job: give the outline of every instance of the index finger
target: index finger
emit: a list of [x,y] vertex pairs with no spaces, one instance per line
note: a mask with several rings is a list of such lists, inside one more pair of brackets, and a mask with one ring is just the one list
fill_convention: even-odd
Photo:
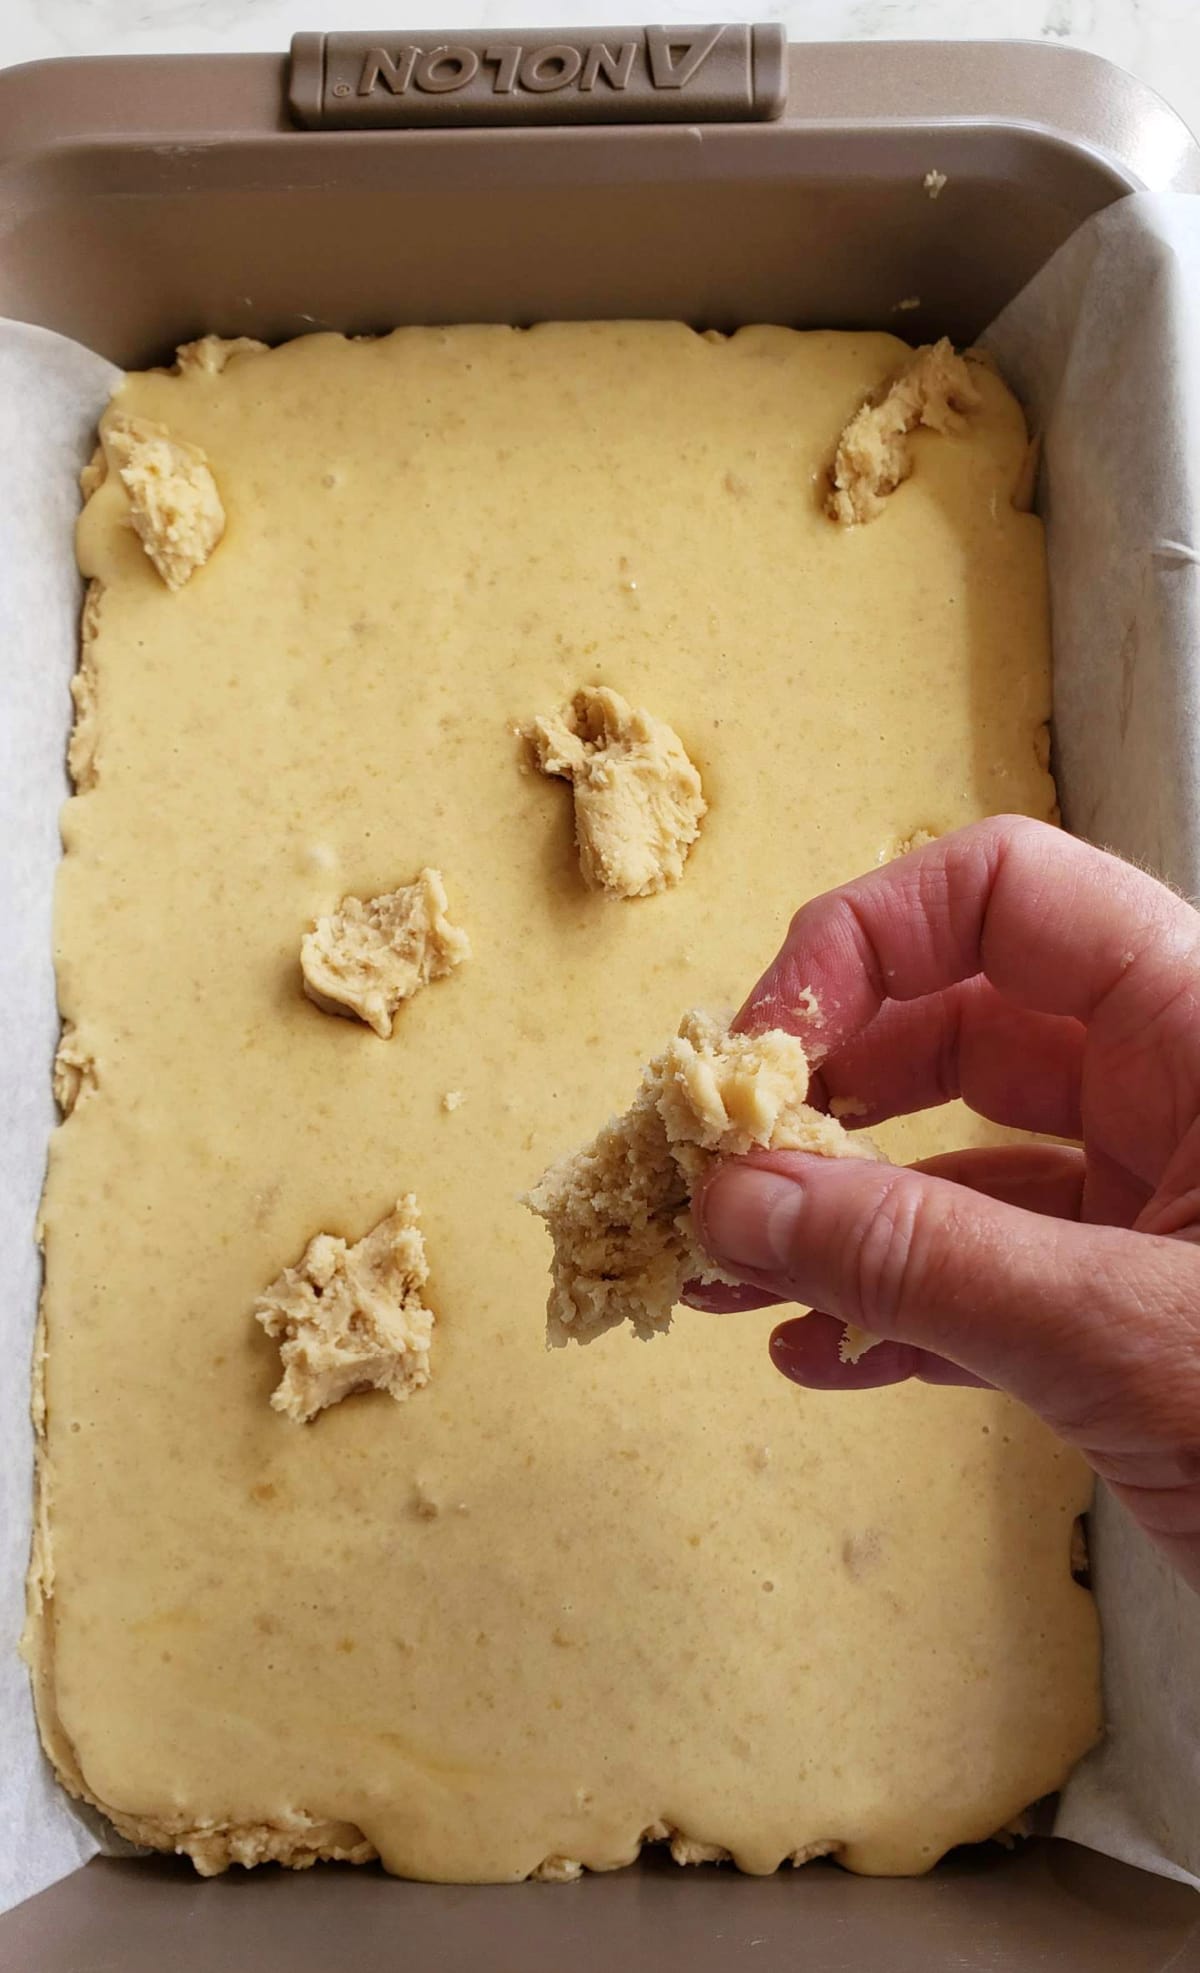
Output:
[[1200,953],[1200,918],[1182,899],[1142,871],[1045,823],[1004,815],[959,830],[805,905],[792,920],[784,945],[743,1006],[735,1025],[754,1032],[776,1025],[801,1035],[818,1063],[867,1026],[886,1000],[912,1001],[981,974],[1018,1007],[1089,1021],[1114,989],[1127,985],[1146,990],[1149,1019],[1159,977],[1166,992],[1183,956],[1194,966]]

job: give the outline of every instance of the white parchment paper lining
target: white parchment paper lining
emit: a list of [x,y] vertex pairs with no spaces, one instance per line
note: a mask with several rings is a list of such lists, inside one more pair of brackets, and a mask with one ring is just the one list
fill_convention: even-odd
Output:
[[[1194,897],[1200,890],[1200,553],[1200,198],[1141,196],[1128,199],[1084,225],[985,337],[1044,438],[1041,504],[1049,529],[1056,668],[1056,773],[1068,825],[1157,869]],[[44,330],[0,322],[0,448],[10,467],[0,488],[0,1342],[8,1372],[0,1382],[0,1911],[82,1864],[105,1841],[96,1820],[83,1817],[56,1785],[39,1749],[25,1670],[17,1655],[29,1541],[32,1457],[28,1372],[39,1280],[34,1228],[53,1113],[49,1073],[57,1032],[52,964],[51,909],[78,633],[80,590],[72,553],[78,474],[118,371],[88,350]],[[1110,1855],[1200,1886],[1200,1598],[1181,1586],[1108,1497],[1099,1499],[1092,1526],[1093,1570],[1104,1630],[1107,1736],[1073,1776],[1061,1800],[1055,1831]]]

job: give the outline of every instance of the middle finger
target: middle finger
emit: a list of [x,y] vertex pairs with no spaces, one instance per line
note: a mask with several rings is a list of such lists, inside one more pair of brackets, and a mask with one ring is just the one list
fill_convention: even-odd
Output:
[[1075,1139],[1082,1137],[1081,1084],[1086,1031],[1074,1018],[1040,1013],[1015,1006],[980,976],[918,1000],[885,1002],[868,1027],[823,1062],[814,1089],[852,1129],[962,1098],[975,1112],[999,1124]]

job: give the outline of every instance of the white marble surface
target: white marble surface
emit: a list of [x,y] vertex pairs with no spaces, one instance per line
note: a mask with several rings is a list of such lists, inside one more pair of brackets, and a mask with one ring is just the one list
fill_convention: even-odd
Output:
[[518,26],[617,24],[629,21],[780,20],[792,39],[1027,38],[1083,47],[1126,67],[1165,96],[1193,127],[1200,130],[1200,5],[1197,0],[715,0],[573,0],[0,0],[0,66],[52,56],[283,49],[298,29]]

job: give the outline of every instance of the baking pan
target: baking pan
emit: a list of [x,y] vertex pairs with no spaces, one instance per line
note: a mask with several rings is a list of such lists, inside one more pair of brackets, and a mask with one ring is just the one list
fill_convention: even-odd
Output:
[[[1133,189],[1200,189],[1200,155],[1183,125],[1148,89],[1090,55],[1023,45],[828,45],[792,48],[784,116],[751,124],[492,129],[299,130],[290,119],[287,60],[268,56],[64,60],[0,72],[0,312],[62,330],[128,368],[157,360],[199,329],[277,340],[323,326],[360,334],[412,323],[650,315],[728,329],[748,321],[897,328],[912,341],[936,333],[973,338],[1086,216]],[[954,197],[930,199],[922,181],[933,170],[953,181]]]
[[[370,39],[298,37],[297,57],[241,56],[60,61],[0,72],[0,313],[57,329],[131,368],[162,360],[178,342],[208,331],[277,340],[323,326],[359,334],[411,323],[649,315],[726,328],[758,320],[973,338],[1085,218],[1135,189],[1200,189],[1200,152],[1175,114],[1131,77],[1079,52],[1015,44],[780,45],[737,29],[743,65],[702,101],[642,89],[624,121],[597,123],[579,100],[590,43],[580,34],[519,36],[510,72],[567,84],[526,88],[525,122],[488,123],[492,107],[444,84],[454,66],[424,70],[447,105],[431,123],[403,100],[405,48],[431,58],[432,35],[388,42],[372,105],[346,129]],[[387,1965],[541,1973],[548,1968],[813,1968],[815,1973],[928,1973],[941,1967],[1007,1973],[1181,1973],[1200,1966],[1200,1917],[1193,1893],[1063,1843],[1035,1842],[1009,1854],[992,1847],[955,1856],[920,1881],[863,1880],[822,1864],[762,1881],[708,1868],[684,1873],[655,1860],[571,1886],[443,1887],[389,1881],[376,1869],[261,1870],[205,1882],[171,1860],[97,1861],[0,1919],[2,1973],[206,1973],[213,1968],[357,1969]],[[641,31],[606,30],[606,45],[638,36],[639,59],[653,54]],[[931,196],[943,175],[954,196]]]

